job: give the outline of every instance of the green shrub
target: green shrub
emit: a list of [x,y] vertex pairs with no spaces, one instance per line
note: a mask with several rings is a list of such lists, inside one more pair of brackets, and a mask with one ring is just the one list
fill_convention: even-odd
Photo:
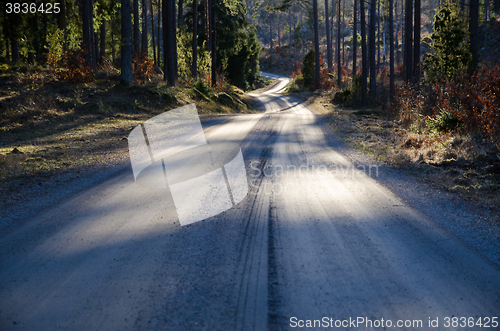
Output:
[[463,122],[454,117],[450,112],[445,110],[441,110],[440,113],[434,116],[426,118],[426,122],[428,129],[432,132],[447,132],[452,131],[457,128],[463,125]]
[[304,76],[300,75],[293,78],[290,81],[286,88],[286,92],[292,93],[296,93],[303,92],[304,90]]
[[193,89],[194,95],[199,99],[204,99],[204,100],[208,101],[214,97],[214,92],[211,86],[205,82],[201,80],[198,81],[198,82],[194,84]]
[[430,36],[424,39],[424,42],[428,44],[433,51],[424,55],[424,67],[429,79],[431,83],[439,81],[443,76],[450,80],[455,78],[457,72],[465,69],[469,66],[472,56],[468,46],[469,39],[467,26],[458,6],[458,2],[454,2],[446,1],[435,14],[434,31]]

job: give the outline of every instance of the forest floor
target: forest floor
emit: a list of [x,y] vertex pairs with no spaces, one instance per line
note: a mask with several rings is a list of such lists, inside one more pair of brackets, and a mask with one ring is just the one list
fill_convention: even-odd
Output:
[[149,118],[173,108],[196,102],[199,114],[203,116],[223,114],[256,112],[257,104],[242,91],[234,87],[219,94],[224,98],[210,98],[196,90],[191,86],[181,84],[174,88],[166,86],[159,76],[153,78],[152,82],[142,85],[132,84],[127,86],[121,85],[116,74],[100,74],[94,82],[77,85],[53,80],[46,76],[48,72],[22,72],[1,68],[0,75],[0,202],[2,208],[30,198],[30,195],[39,193],[49,189],[46,185],[61,184],[86,173],[109,168],[128,159],[127,135],[133,128]]

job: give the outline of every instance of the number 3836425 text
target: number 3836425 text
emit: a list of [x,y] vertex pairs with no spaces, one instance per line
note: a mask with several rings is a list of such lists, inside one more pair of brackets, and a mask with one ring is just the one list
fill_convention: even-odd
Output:
[[32,14],[38,13],[53,14],[51,13],[58,14],[60,11],[60,3],[49,3],[51,2],[43,3],[33,3],[25,2],[19,3],[14,2],[10,3],[5,3],[5,13],[10,14],[27,14],[31,13]]

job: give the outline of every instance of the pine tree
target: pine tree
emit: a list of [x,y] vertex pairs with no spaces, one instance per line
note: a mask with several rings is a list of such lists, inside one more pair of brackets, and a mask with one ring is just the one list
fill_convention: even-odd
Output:
[[428,79],[431,83],[438,81],[442,76],[449,80],[453,79],[458,71],[469,67],[472,57],[471,51],[467,46],[468,42],[467,27],[456,3],[448,1],[447,0],[435,14],[434,23],[434,32],[425,40],[430,46],[433,51],[424,55],[424,68],[427,74]]

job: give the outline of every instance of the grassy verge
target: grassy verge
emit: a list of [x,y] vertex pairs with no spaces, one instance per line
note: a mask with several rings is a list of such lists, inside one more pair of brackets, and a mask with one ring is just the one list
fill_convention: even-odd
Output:
[[55,180],[59,177],[77,176],[81,171],[94,167],[100,167],[127,161],[128,149],[127,137],[130,130],[147,119],[171,109],[195,102],[201,116],[212,115],[256,112],[257,108],[252,99],[239,89],[229,86],[208,96],[199,93],[193,86],[183,85],[168,88],[159,77],[155,77],[155,81],[146,85],[120,85],[118,76],[104,74],[92,83],[74,85],[69,83],[53,81],[42,73],[21,73],[4,67],[0,74],[0,199],[2,205],[18,201],[34,185],[40,185],[48,179]]
[[332,130],[342,139],[351,146],[389,165],[403,168],[422,180],[433,184],[447,191],[456,193],[460,198],[477,203],[494,210],[499,209],[500,203],[500,159],[493,146],[477,137],[456,132],[437,134],[428,131],[424,132],[418,130],[414,127],[405,128],[392,113],[378,109],[353,109],[336,106],[331,103],[331,96],[327,93],[319,93],[305,92],[292,95],[303,99],[326,119]]

